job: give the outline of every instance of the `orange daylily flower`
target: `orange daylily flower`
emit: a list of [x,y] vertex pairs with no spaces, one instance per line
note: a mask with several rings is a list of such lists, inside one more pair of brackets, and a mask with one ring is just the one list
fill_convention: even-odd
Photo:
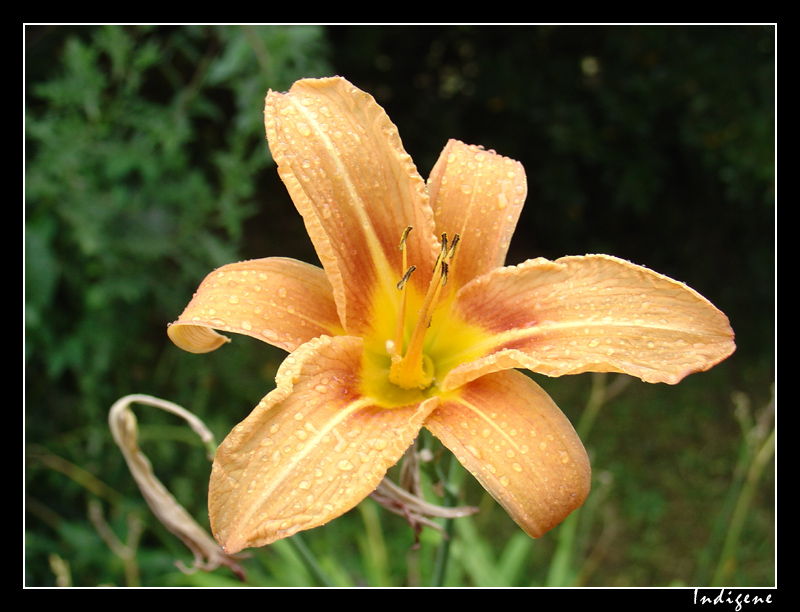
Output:
[[228,553],[263,545],[325,523],[351,509],[373,491],[425,426],[438,438],[532,537],[541,536],[583,503],[590,488],[590,467],[584,448],[567,418],[537,384],[516,368],[554,376],[590,371],[627,373],[648,382],[676,383],[689,373],[707,370],[734,352],[733,333],[724,314],[688,286],[618,258],[602,255],[529,260],[517,266],[501,267],[526,194],[525,172],[519,163],[491,151],[450,140],[425,183],[418,174],[388,116],[371,96],[340,78],[299,80],[288,93],[268,92],[265,110],[266,135],[281,177],[303,218],[323,268],[280,257],[226,265],[207,276],[181,317],[167,329],[175,345],[197,354],[213,350],[228,341],[214,330],[246,334],[290,351],[276,375],[276,386],[218,448],[210,481],[209,508],[213,534]]

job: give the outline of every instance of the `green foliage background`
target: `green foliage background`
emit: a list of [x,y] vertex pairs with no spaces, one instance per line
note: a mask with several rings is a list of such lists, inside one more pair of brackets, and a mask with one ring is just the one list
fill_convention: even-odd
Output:
[[[183,576],[172,563],[190,556],[151,516],[109,435],[106,413],[114,401],[127,393],[148,393],[179,403],[199,415],[221,439],[271,387],[282,352],[244,337],[208,356],[186,355],[167,342],[165,332],[209,270],[234,260],[279,255],[315,262],[316,256],[271,161],[262,129],[263,99],[268,89],[286,90],[297,78],[340,74],[375,96],[392,118],[424,177],[449,137],[481,145],[524,162],[530,192],[508,261],[591,252],[613,253],[688,283],[727,313],[737,334],[738,353],[709,373],[694,375],[675,388],[632,383],[602,410],[586,440],[597,482],[568,547],[558,529],[532,542],[470,481],[466,498],[484,509],[476,518],[457,522],[447,583],[488,586],[553,584],[558,566],[565,584],[632,586],[710,584],[739,486],[754,451],[749,441],[775,375],[774,27],[383,26],[36,26],[26,30],[25,179],[25,585],[56,585],[58,576],[80,586],[229,584],[229,572]],[[419,551],[410,551],[413,535],[403,522],[369,503],[303,538],[336,584],[427,584],[438,534],[426,530]],[[165,414],[139,410],[142,443],[160,478],[203,525],[209,464],[185,427]],[[747,587],[774,584],[774,466],[770,463],[760,479],[732,558],[726,560],[725,583]],[[247,563],[250,584],[302,585],[315,583],[290,544],[283,542],[259,551]],[[594,380],[589,375],[539,381],[577,424]],[[99,513],[121,540],[143,528],[131,563],[114,554],[100,535]]]

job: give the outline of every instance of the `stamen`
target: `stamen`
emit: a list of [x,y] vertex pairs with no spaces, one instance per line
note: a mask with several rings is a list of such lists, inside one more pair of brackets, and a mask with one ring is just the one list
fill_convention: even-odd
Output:
[[[392,361],[389,376],[392,382],[405,389],[425,389],[433,383],[434,373],[429,366],[426,372],[423,350],[424,339],[428,328],[431,324],[442,288],[447,282],[449,266],[447,261],[453,258],[460,237],[456,233],[448,249],[448,236],[444,232],[441,236],[441,248],[436,260],[431,281],[404,354],[402,340],[405,327],[406,285],[415,266],[409,267],[397,285],[402,294],[394,341],[387,341],[387,349]],[[400,244],[400,249],[403,254],[403,268],[407,265],[406,258],[405,243],[411,227],[407,227],[403,234]]]
[[402,269],[407,270],[397,285],[398,290],[402,292],[401,299],[396,326],[394,344],[394,350],[392,356],[392,361],[399,360],[402,351],[403,333],[405,325],[405,315],[407,296],[405,286],[417,266],[407,267],[407,254],[405,246],[408,235],[413,228],[408,226],[404,229],[398,249],[402,252]]

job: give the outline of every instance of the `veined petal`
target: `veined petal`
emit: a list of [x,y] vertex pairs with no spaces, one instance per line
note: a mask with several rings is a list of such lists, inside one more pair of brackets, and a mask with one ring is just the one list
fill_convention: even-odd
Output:
[[438,403],[438,398],[391,409],[380,408],[368,397],[361,395],[359,376],[363,346],[362,339],[350,336],[326,337],[306,343],[284,361],[276,378],[277,388],[267,396],[242,423],[236,426],[218,449],[212,471],[209,495],[209,509],[212,532],[229,554],[247,547],[262,546],[299,531],[321,525],[351,509],[378,486],[389,467],[398,461],[420,431],[425,418]]
[[304,220],[321,262],[330,278],[341,321],[348,334],[363,336],[372,326],[372,308],[376,290],[388,295],[399,294],[394,288],[405,272],[397,247],[407,225],[415,228],[407,238],[407,247],[420,271],[412,276],[411,283],[423,294],[431,275],[437,251],[433,220],[424,184],[408,154],[404,151],[396,128],[373,98],[342,78],[298,80],[286,95],[270,91],[266,99],[265,122],[267,137],[281,177]]
[[470,280],[504,264],[510,241],[527,193],[527,183],[524,169],[520,163],[479,147],[450,139],[435,165],[427,183],[438,234],[445,232],[450,236],[456,233],[460,235],[457,255],[450,264],[448,282],[456,290]]
[[193,353],[202,353],[214,350],[229,340],[213,330],[238,333],[254,337],[291,352],[306,342],[321,335],[338,335],[343,333],[334,302],[331,285],[322,269],[296,260],[285,258],[266,258],[225,265],[208,275],[201,284],[192,300],[177,321],[168,327],[168,335],[178,347]]
[[457,394],[443,397],[440,405],[426,421],[425,427],[443,442],[525,531],[533,537],[539,537],[559,523],[583,503],[590,490],[590,465],[582,444],[569,421],[545,392],[524,374],[514,371],[492,373],[473,381],[458,389]]
[[565,257],[553,262],[543,259],[530,260],[518,266],[498,269],[473,280],[458,293],[452,309],[465,321],[486,331],[480,349],[484,357],[463,364],[450,371],[442,386],[451,389],[488,372],[517,367],[553,376],[591,371],[627,373],[648,382],[676,383],[690,373],[707,370],[727,357],[735,350],[732,330],[726,316],[702,296],[685,285],[643,267],[606,255],[589,255],[582,257]]

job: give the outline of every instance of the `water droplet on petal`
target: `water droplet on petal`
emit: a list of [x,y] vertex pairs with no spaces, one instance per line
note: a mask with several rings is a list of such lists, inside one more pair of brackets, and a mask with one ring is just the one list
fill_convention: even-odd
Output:
[[477,459],[481,459],[482,456],[480,452],[476,447],[467,444],[466,449],[469,450]]

